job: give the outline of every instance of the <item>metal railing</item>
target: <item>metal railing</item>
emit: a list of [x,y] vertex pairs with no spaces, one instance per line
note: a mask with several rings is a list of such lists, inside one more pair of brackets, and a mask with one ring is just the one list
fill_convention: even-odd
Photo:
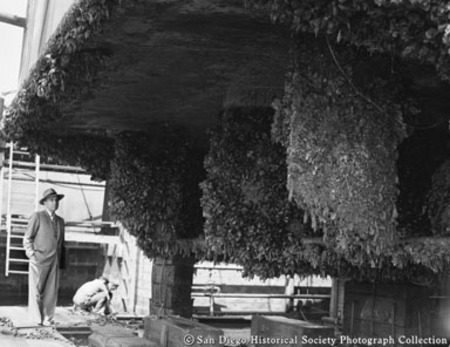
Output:
[[[209,316],[216,316],[217,312],[215,310],[216,299],[284,299],[289,300],[289,305],[293,306],[294,300],[303,300],[313,302],[331,298],[331,287],[329,294],[318,294],[306,293],[302,294],[260,293],[223,293],[220,286],[212,284],[205,285],[196,285],[192,286],[192,292],[191,296],[194,298],[209,298]],[[234,314],[234,312],[226,312],[226,314]],[[261,313],[259,312],[250,312],[253,313]],[[230,268],[223,268],[226,270]],[[242,315],[242,312],[238,313]]]

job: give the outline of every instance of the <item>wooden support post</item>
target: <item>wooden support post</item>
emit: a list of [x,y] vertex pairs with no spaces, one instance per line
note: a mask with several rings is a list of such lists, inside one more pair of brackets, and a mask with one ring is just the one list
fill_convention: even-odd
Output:
[[[419,331],[419,337],[422,338],[423,336],[423,330],[422,325],[421,312],[419,309],[417,312],[418,325]],[[421,347],[423,347],[423,343],[421,341],[420,343]]]
[[20,27],[25,28],[27,23],[26,18],[6,13],[1,13],[0,11],[0,22],[6,23],[12,25]]
[[188,318],[192,317],[193,301],[191,297],[191,291],[194,268],[194,260],[177,256],[171,258],[158,258],[154,259],[152,270],[152,296],[150,313],[159,316],[170,314],[177,315]]
[[356,336],[354,334],[354,329],[355,311],[355,301],[353,300],[351,304],[351,315],[350,320],[351,318],[350,325],[350,336],[352,337]]
[[372,301],[372,305],[371,312],[372,318],[370,324],[370,332],[371,336],[374,336],[375,324],[374,318],[375,316],[375,303],[377,295],[376,287],[376,283],[373,283],[372,286],[372,298],[371,296]]
[[6,251],[5,272],[5,276],[9,275],[10,255],[11,237],[11,230],[12,226],[11,215],[11,211],[12,189],[12,178],[13,172],[12,174],[13,152],[14,154],[13,148],[13,144],[11,141],[10,146],[10,150],[8,176],[8,183],[7,206],[7,214],[6,218],[7,240]]
[[210,316],[214,316],[215,312],[214,307],[214,299],[213,294],[212,292],[209,298],[210,310]]
[[[5,153],[3,152],[3,148],[7,149],[6,148],[6,142],[2,140],[0,140],[0,227],[1,227],[3,220],[2,221],[3,211],[3,195],[4,177],[5,171],[4,167],[5,161]],[[0,99],[0,117],[3,117],[4,100],[1,96]]]
[[35,155],[35,190],[34,195],[35,193],[34,206],[35,204],[34,209],[36,211],[38,211],[39,207],[39,190],[40,170],[40,157],[39,155]]
[[396,331],[395,327],[396,319],[396,311],[397,305],[395,302],[393,305],[393,313],[392,322],[391,333],[393,338],[396,339]]

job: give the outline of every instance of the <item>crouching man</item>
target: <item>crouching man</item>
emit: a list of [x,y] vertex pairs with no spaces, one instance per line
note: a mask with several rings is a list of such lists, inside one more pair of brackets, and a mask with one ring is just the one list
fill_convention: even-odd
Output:
[[102,277],[95,279],[84,284],[79,288],[73,298],[74,308],[77,309],[81,309],[87,312],[90,312],[107,315],[113,313],[113,310],[111,306],[112,291],[116,290],[118,286],[118,283],[114,281],[110,281],[106,278],[102,276]]

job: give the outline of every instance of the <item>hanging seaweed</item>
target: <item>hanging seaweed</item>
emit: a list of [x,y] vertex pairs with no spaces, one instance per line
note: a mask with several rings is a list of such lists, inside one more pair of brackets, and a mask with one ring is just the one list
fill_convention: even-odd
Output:
[[114,140],[106,136],[98,134],[87,134],[81,133],[77,134],[55,135],[44,132],[26,132],[24,139],[18,142],[19,145],[27,147],[30,152],[34,154],[39,154],[47,162],[52,164],[78,166],[82,168],[93,177],[90,178],[97,181],[102,181],[109,178],[111,169],[110,164],[114,154]]
[[[257,274],[264,277],[271,277],[286,273],[297,273],[303,256],[297,252],[302,249],[302,239],[312,235],[312,230],[303,223],[303,212],[287,199],[286,182],[286,166],[284,148],[271,140],[270,129],[273,113],[271,109],[258,108],[250,109],[234,108],[225,110],[221,117],[221,126],[211,133],[210,150],[205,160],[207,179],[201,184],[203,191],[202,203],[205,219],[205,231],[207,244],[213,255],[227,261],[242,264],[248,274]],[[307,271],[312,271],[313,267],[309,263]],[[320,271],[316,263],[316,272]],[[320,238],[320,232],[315,235]]]
[[450,236],[450,164],[450,160],[447,160],[437,169],[432,178],[432,184],[426,200],[426,208],[427,214],[430,220],[433,234],[443,236]]
[[405,61],[415,61],[420,63],[433,65],[443,79],[450,79],[449,61],[450,57],[448,53],[450,46],[450,25],[448,21],[450,9],[446,1],[437,0],[282,0],[251,0],[245,3],[269,9],[272,20],[289,26],[293,33],[307,33],[319,37],[327,36],[331,41],[359,47],[370,53],[385,53],[400,58]]
[[292,91],[284,102],[284,107],[278,111],[280,117],[289,119],[288,135],[274,135],[275,139],[288,138],[288,187],[291,199],[308,213],[313,229],[323,228],[327,242],[334,245],[336,251],[351,263],[360,265],[368,261],[373,267],[382,265],[380,255],[389,253],[396,238],[396,201],[398,194],[396,165],[398,145],[406,135],[401,112],[403,105],[393,99],[401,94],[401,83],[387,73],[389,67],[382,58],[370,58],[348,48],[335,49],[321,40],[316,44],[307,44],[304,37],[297,50],[297,64],[287,89]]
[[57,121],[61,119],[63,112],[61,107],[63,103],[69,104],[86,95],[91,87],[95,84],[98,71],[107,64],[111,53],[108,49],[87,44],[90,38],[101,30],[101,24],[109,18],[112,6],[116,4],[116,0],[83,0],[78,2],[71,7],[52,37],[48,41],[45,52],[36,63],[11,105],[5,113],[3,121],[3,130],[8,139],[14,141],[26,141],[27,134],[31,132],[42,132]]
[[196,238],[202,237],[203,219],[199,202],[200,196],[200,189],[198,185],[203,177],[202,160],[202,155],[195,151],[184,139],[181,132],[168,128],[164,128],[159,135],[140,132],[125,132],[116,136],[116,145],[115,158],[112,164],[111,191],[110,207],[112,215],[123,224],[126,229],[133,235],[137,237],[138,244],[147,256],[152,258],[157,256],[170,257],[175,255],[194,256],[200,257],[203,251],[203,243]]

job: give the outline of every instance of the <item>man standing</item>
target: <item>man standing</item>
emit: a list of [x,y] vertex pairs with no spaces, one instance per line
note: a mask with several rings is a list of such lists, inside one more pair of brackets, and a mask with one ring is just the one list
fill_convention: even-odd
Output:
[[54,316],[57,298],[59,283],[59,269],[64,267],[64,220],[55,213],[59,206],[59,202],[65,195],[57,194],[54,189],[46,189],[43,194],[39,204],[44,205],[45,209],[41,211],[34,212],[30,218],[23,242],[27,257],[30,259],[29,264],[29,310],[30,318],[45,326],[54,325]]

